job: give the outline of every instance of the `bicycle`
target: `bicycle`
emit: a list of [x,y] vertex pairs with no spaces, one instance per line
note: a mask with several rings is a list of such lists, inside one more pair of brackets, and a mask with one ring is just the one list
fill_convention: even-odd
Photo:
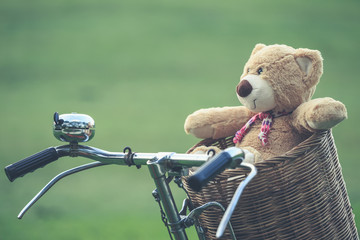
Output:
[[[147,166],[154,181],[156,188],[152,193],[160,208],[162,219],[169,233],[170,239],[183,240],[187,239],[186,228],[195,226],[199,239],[205,239],[204,231],[198,220],[203,211],[211,207],[219,207],[224,213],[216,235],[220,239],[228,226],[232,239],[236,239],[230,221],[232,215],[245,187],[255,176],[257,172],[255,166],[250,163],[254,157],[251,152],[234,147],[228,148],[216,155],[210,151],[206,154],[179,154],[172,152],[146,153],[135,153],[128,147],[124,148],[123,152],[110,152],[93,147],[78,144],[90,141],[95,136],[95,121],[88,115],[75,113],[58,115],[57,111],[54,115],[53,134],[59,140],[70,144],[55,147],[51,147],[10,165],[5,168],[5,173],[11,182],[17,178],[44,166],[62,157],[68,156],[73,157],[84,157],[95,161],[65,171],[54,177],[21,211],[18,216],[19,219],[53,186],[64,177],[92,168],[111,164],[140,167]],[[218,202],[209,202],[195,209],[189,196],[183,201],[182,208],[178,211],[169,184],[172,180],[187,193],[182,183],[182,177],[188,177],[189,186],[194,190],[198,191],[217,175],[229,167],[233,169],[238,167],[250,169],[250,173],[239,185],[227,209]],[[199,167],[194,174],[189,176],[192,167]],[[190,211],[186,216],[188,210]]]

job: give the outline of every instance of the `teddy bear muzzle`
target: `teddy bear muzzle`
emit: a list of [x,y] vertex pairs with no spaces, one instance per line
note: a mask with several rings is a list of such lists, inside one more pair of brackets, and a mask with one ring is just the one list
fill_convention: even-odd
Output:
[[237,92],[239,96],[245,98],[243,97],[247,97],[251,93],[253,89],[251,84],[246,80],[242,80],[237,86]]

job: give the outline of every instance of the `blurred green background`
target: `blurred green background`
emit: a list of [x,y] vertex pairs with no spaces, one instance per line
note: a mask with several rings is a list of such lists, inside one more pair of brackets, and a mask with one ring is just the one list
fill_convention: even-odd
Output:
[[[358,122],[360,115],[358,100],[359,81],[358,77],[360,28],[360,2],[356,0],[293,1],[265,0],[190,1],[156,0],[149,1],[109,0],[75,0],[49,1],[1,0],[0,5],[0,107],[1,112],[0,157],[0,168],[50,146],[62,145],[52,135],[52,114],[56,111],[61,113],[78,112],[90,114],[96,121],[96,137],[88,144],[111,151],[121,151],[126,145],[138,152],[152,152],[167,151],[184,152],[198,140],[184,133],[183,124],[187,115],[197,109],[216,106],[231,106],[239,104],[234,92],[244,65],[256,43],[278,43],[321,50],[324,58],[324,74],[314,97],[329,96],[346,103],[349,118],[333,130],[350,198],[359,228],[360,204],[358,141],[359,133]],[[15,217],[23,206],[57,173],[89,161],[83,159],[64,158],[10,184],[4,173],[0,174],[0,239],[168,239],[166,230],[161,222],[158,207],[151,195],[154,186],[146,168],[140,169],[115,166],[107,166],[75,175],[61,181],[20,220]],[[176,198],[180,203],[184,195],[176,190]],[[190,231],[190,240],[195,238],[194,232]]]

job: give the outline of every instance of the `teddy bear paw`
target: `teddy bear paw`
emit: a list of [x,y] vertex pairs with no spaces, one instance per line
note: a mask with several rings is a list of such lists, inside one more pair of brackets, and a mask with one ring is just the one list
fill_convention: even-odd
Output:
[[[242,147],[241,149],[244,151],[245,155],[244,162],[250,163],[253,164],[257,162],[261,161],[261,156],[259,152],[253,148],[251,147]],[[200,146],[196,148],[190,153],[195,154],[210,154],[214,155],[220,153],[222,150],[219,148],[215,146],[208,146],[210,147],[204,146]],[[213,152],[213,153],[210,152],[214,151]]]
[[221,152],[221,149],[217,148],[219,147],[211,146],[210,147],[204,146],[200,146],[196,148],[190,153],[195,154],[210,154],[211,151],[214,151],[213,155],[217,154],[217,153]]
[[198,138],[204,139],[208,138],[212,138],[213,136],[214,129],[209,125],[206,125],[201,127],[195,128],[188,128],[187,127],[186,132],[191,134]]
[[346,107],[340,102],[330,98],[323,98],[315,104],[309,112],[309,117],[307,120],[308,125],[313,129],[318,130],[322,130],[329,129],[333,127],[342,121],[347,118],[347,114]]
[[[241,147],[241,148],[245,153],[245,160],[243,161],[254,164],[255,163],[261,162],[263,160],[260,153],[254,148],[252,147]],[[247,154],[250,152],[252,154]]]

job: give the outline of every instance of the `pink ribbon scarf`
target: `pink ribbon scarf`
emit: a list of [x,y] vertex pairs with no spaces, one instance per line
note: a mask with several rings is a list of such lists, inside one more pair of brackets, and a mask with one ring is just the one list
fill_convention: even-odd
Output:
[[268,135],[270,131],[271,125],[272,127],[273,117],[271,113],[272,112],[267,112],[263,113],[259,113],[255,115],[238,131],[237,131],[233,140],[235,144],[241,141],[249,129],[252,124],[257,120],[262,120],[262,124],[260,133],[258,136],[259,140],[260,140],[262,145],[265,146],[268,142]]

